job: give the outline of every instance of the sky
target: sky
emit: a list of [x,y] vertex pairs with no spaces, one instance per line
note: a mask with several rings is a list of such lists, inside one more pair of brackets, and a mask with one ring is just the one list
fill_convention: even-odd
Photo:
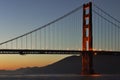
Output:
[[[110,14],[117,19],[120,20],[120,11],[119,9],[120,5],[120,0],[0,0],[0,38],[1,36],[0,42],[3,42],[10,39],[25,33],[37,28],[45,24],[54,20],[68,12],[83,4],[84,3],[91,1]],[[0,69],[16,69],[22,67],[27,67],[40,66],[44,66],[55,62],[70,55],[27,55],[23,56],[19,55],[0,55]]]

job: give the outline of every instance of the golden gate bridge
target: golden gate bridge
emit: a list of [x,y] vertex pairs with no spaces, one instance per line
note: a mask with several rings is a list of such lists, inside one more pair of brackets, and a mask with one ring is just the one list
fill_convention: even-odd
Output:
[[1,43],[0,44],[0,54],[22,54],[20,55],[27,54],[68,54],[73,55],[78,54],[82,56],[82,74],[90,74],[94,73],[93,64],[92,62],[93,56],[98,55],[116,55],[116,56],[120,55],[120,36],[119,38],[120,32],[120,22],[102,9],[97,6],[96,4],[92,4],[92,2],[89,2],[89,3],[82,5],[68,13],[59,18],[55,20],[36,29],[24,34],[6,41]]

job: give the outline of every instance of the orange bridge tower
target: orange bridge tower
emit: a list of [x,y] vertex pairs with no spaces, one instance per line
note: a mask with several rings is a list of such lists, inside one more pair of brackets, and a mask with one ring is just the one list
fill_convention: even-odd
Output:
[[[92,3],[90,2],[88,3],[83,5],[83,35],[82,50],[85,51],[92,51]],[[93,54],[91,53],[82,53],[82,74],[92,74],[94,72],[93,69],[93,59],[92,61],[93,57]]]

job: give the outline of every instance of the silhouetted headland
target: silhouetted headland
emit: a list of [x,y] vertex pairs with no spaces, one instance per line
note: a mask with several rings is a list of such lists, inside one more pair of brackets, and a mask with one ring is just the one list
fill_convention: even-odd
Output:
[[[8,70],[0,70],[0,74],[12,74],[10,75],[15,74],[80,74],[81,72],[81,56],[71,56],[66,58],[65,58],[57,62],[44,67],[32,67],[22,68],[15,70],[10,71]],[[120,56],[110,56],[102,55],[100,56],[94,56],[93,61],[93,62],[95,73],[106,74],[120,74]]]

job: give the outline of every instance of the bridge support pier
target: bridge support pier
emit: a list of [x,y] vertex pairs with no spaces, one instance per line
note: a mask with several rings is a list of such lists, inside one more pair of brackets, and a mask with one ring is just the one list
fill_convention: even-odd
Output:
[[87,75],[92,74],[94,73],[93,66],[93,57],[92,53],[83,53],[82,56],[82,70],[81,74],[83,75]]
[[[92,49],[92,3],[90,2],[91,3],[84,4],[83,7],[83,38],[82,47],[83,51],[92,51],[93,47]],[[84,75],[89,74],[93,74],[94,70],[93,72],[93,59],[92,61],[93,57],[93,54],[91,53],[82,53],[82,74]]]

